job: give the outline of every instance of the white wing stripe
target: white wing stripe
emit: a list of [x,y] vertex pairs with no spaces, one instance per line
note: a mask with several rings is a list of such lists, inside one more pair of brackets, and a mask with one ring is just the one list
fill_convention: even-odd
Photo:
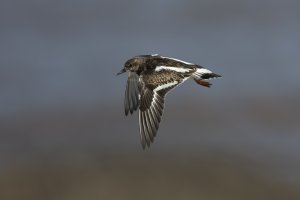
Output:
[[162,66],[157,66],[155,69],[156,72],[163,70],[169,70],[182,73],[188,72],[192,69],[184,68],[176,67]]
[[155,93],[160,90],[168,88],[178,84],[178,81],[174,81],[174,82],[167,83],[159,86],[154,89],[153,92]]

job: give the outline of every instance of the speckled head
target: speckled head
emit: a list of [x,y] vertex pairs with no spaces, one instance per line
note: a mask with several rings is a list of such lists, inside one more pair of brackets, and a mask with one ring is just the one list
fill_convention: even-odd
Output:
[[125,62],[124,67],[117,75],[121,74],[128,71],[135,72],[139,74],[139,72],[143,70],[144,69],[142,69],[147,60],[152,56],[150,55],[138,55],[140,56],[136,56],[130,59]]

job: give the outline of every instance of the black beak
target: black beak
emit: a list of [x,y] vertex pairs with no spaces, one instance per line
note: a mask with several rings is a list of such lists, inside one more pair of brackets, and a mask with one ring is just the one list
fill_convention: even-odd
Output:
[[125,68],[124,68],[118,73],[116,74],[119,75],[126,72]]

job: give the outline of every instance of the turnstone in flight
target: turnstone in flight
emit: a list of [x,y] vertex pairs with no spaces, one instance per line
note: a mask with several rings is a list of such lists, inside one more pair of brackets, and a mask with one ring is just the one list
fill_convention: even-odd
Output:
[[149,147],[157,133],[163,112],[165,97],[168,92],[189,78],[193,78],[195,82],[203,86],[208,87],[212,84],[206,81],[212,78],[222,77],[221,76],[204,68],[199,65],[190,63],[173,58],[165,57],[156,54],[154,55],[144,55],[136,56],[126,61],[124,67],[117,75],[121,74],[125,72],[129,72],[129,74],[126,86],[124,106],[125,106],[125,115],[131,114],[139,107],[139,122],[141,142],[143,149],[147,146]]

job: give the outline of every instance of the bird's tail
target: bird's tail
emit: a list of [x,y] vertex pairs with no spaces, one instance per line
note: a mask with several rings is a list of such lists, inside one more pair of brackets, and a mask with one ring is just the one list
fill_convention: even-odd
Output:
[[207,69],[199,67],[196,71],[192,76],[194,78],[195,82],[201,85],[206,87],[210,87],[211,85],[210,83],[205,80],[208,80],[221,77],[221,75],[214,73],[211,71]]

